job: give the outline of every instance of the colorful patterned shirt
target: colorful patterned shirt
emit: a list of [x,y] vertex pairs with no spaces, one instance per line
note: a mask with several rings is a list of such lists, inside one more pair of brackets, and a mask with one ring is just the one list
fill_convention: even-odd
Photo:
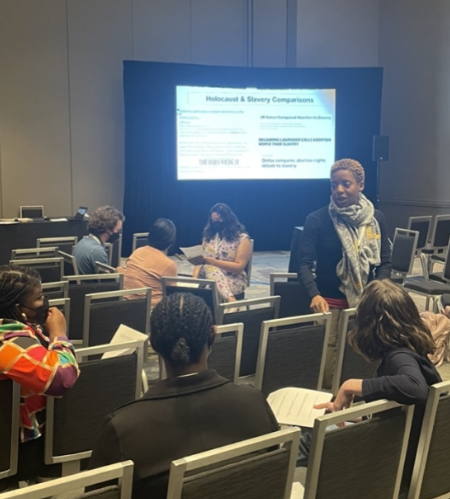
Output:
[[60,397],[73,386],[79,376],[79,371],[72,344],[64,337],[57,337],[50,340],[43,333],[39,326],[31,326],[12,320],[0,319],[0,382],[7,377],[21,385],[20,430],[20,441],[24,442],[41,437],[45,419],[46,396]]

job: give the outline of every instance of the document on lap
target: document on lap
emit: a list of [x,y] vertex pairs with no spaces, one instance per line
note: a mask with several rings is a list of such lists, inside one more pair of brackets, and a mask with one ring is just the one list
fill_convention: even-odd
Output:
[[195,245],[197,246],[187,247],[180,247],[180,249],[184,254],[189,262],[194,265],[201,265],[203,262],[203,257],[207,256],[207,254],[204,250],[201,245]]
[[322,409],[320,410],[314,409],[314,405],[329,402],[332,398],[332,394],[313,390],[289,387],[281,389],[271,393],[268,397],[268,402],[279,424],[288,425],[300,426],[312,428],[314,425],[314,420],[326,412]]

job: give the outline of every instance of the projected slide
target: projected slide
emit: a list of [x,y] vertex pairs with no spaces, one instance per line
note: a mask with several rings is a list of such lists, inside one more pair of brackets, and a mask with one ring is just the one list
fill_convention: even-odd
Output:
[[249,88],[243,89],[176,86],[177,160],[177,180],[248,179],[313,179],[328,178],[330,166],[335,162],[335,89],[261,89]]

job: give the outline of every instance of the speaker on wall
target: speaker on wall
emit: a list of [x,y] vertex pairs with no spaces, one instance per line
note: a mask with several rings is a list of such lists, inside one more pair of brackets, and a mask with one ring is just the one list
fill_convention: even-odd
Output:
[[372,161],[389,161],[389,136],[373,136],[373,140]]

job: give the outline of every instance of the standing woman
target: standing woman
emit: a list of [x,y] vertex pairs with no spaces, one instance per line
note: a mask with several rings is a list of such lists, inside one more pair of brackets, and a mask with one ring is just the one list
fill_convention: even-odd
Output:
[[[301,242],[298,275],[299,280],[311,299],[310,308],[315,313],[331,311],[333,315],[328,347],[324,381],[326,387],[331,387],[336,351],[336,334],[341,309],[356,307],[361,299],[364,288],[371,279],[390,278],[391,271],[390,252],[387,226],[384,216],[363,194],[365,175],[364,169],[360,163],[351,159],[343,159],[336,162],[331,169],[331,196],[329,205],[310,214],[306,220]],[[315,279],[312,273],[315,268]]]
[[226,204],[217,203],[210,210],[208,221],[204,229],[202,245],[208,256],[203,258],[203,264],[195,268],[193,276],[216,281],[219,295],[221,302],[229,302],[236,301],[235,296],[243,293],[247,285],[247,274],[244,270],[251,256],[251,245],[249,237],[244,227],[230,208]]
[[21,390],[19,463],[17,475],[0,480],[0,492],[19,481],[32,479],[43,473],[44,463],[43,438],[45,419],[46,396],[59,397],[72,387],[77,380],[79,372],[72,345],[67,337],[65,317],[58,309],[49,307],[47,298],[43,294],[39,275],[34,270],[12,265],[0,266],[0,383],[8,378],[20,384]]

